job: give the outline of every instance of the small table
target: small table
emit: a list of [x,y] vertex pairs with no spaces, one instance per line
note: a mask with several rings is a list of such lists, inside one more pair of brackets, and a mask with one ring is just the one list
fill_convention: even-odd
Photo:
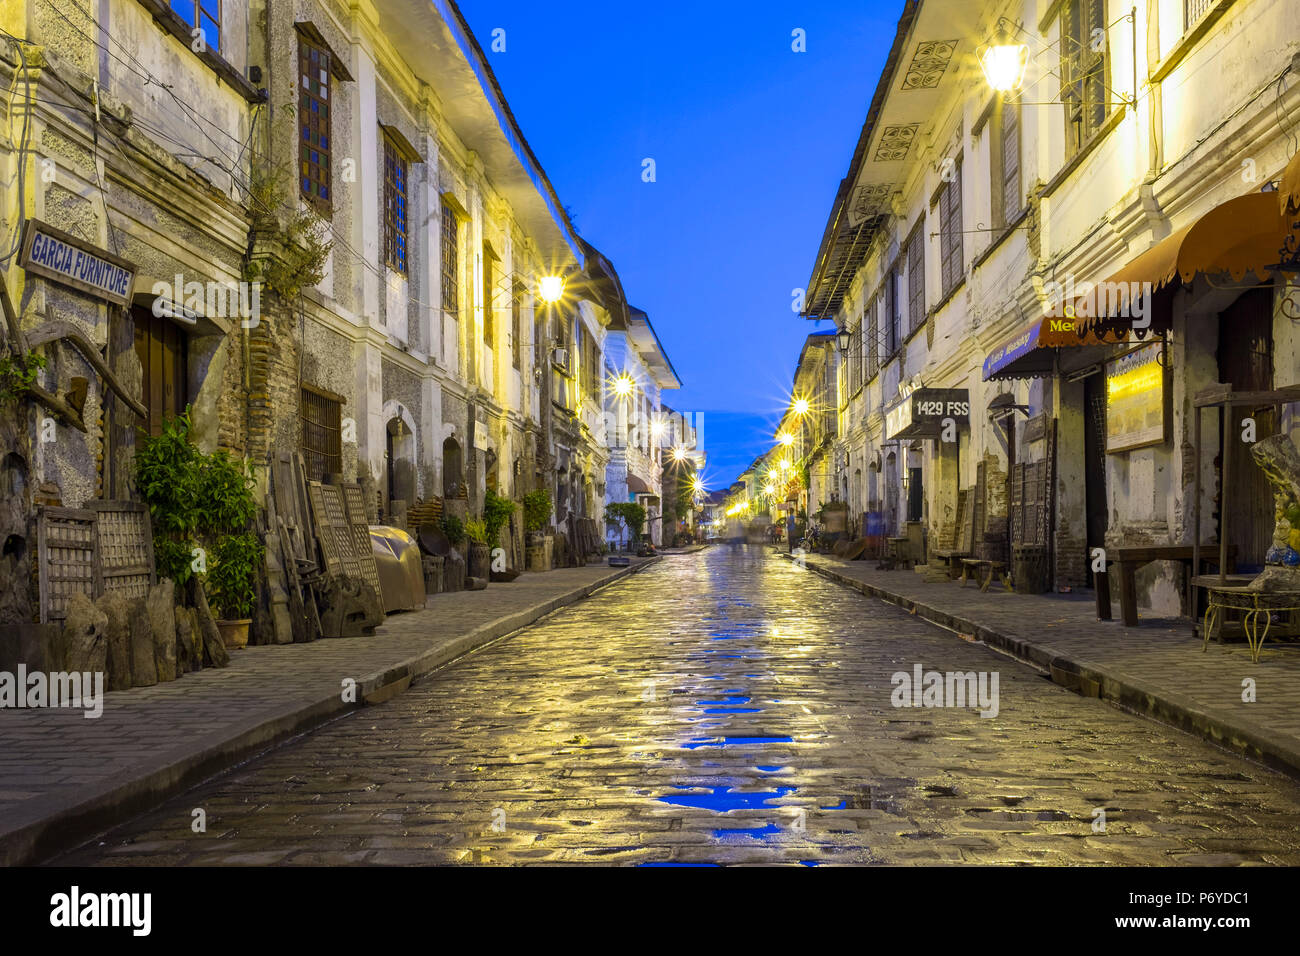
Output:
[[[1165,560],[1192,564],[1194,547],[1190,545],[1158,546],[1124,546],[1107,550],[1107,564],[1114,564],[1119,580],[1121,613],[1124,626],[1137,626],[1138,620],[1135,576],[1138,568],[1150,562]],[[1097,611],[1099,620],[1111,620],[1109,597],[1109,573],[1098,574],[1097,591]],[[1218,565],[1218,545],[1201,545],[1199,558],[1200,563]],[[1235,545],[1228,548],[1228,573],[1233,571],[1237,549]],[[1191,568],[1191,575],[1200,575],[1201,568]]]
[[[1250,649],[1253,663],[1258,663],[1260,651],[1269,631],[1272,613],[1300,611],[1300,591],[1263,591],[1242,587],[1213,587],[1209,589],[1209,597],[1203,625],[1203,652],[1208,649],[1209,639],[1220,611],[1229,609],[1245,611],[1243,626]],[[1259,619],[1262,614],[1264,621],[1262,634],[1259,625]]]

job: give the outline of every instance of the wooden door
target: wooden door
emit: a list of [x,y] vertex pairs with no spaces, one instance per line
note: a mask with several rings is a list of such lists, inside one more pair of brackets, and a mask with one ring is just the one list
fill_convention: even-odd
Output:
[[142,367],[142,401],[148,410],[147,427],[150,435],[160,435],[163,418],[179,415],[188,406],[187,368],[188,336],[170,320],[153,315],[151,310],[136,307],[132,309],[135,348]]
[[[1244,418],[1251,417],[1255,422],[1256,441],[1272,435],[1276,429],[1274,410],[1269,408],[1236,407],[1228,417],[1228,430],[1222,438],[1230,457],[1230,486],[1227,498],[1226,521],[1228,544],[1238,546],[1238,570],[1261,568],[1272,537],[1274,522],[1271,487],[1251,455],[1251,444],[1242,440]],[[1273,388],[1272,286],[1249,290],[1219,315],[1219,381],[1232,384],[1234,391],[1265,391]]]

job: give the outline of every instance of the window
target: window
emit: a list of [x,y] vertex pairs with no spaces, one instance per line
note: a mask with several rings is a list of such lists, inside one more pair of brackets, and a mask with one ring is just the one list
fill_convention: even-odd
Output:
[[341,397],[303,384],[301,388],[301,400],[302,450],[306,477],[312,480],[323,481],[327,475],[342,472],[341,447]]
[[964,275],[963,252],[961,181],[962,165],[959,159],[952,169],[952,178],[942,186],[939,196],[941,274],[941,285],[945,296],[957,285]]
[[879,329],[878,306],[879,293],[869,303],[867,308],[868,322],[867,347],[867,378],[868,382],[878,373],[880,361],[879,350]]
[[141,397],[148,412],[146,424],[150,434],[156,436],[161,433],[163,418],[179,416],[189,402],[187,386],[187,367],[188,335],[167,318],[154,316],[151,309],[137,307],[132,309],[134,332],[134,346],[141,365],[142,377]]
[[483,285],[483,343],[492,349],[494,343],[493,272],[493,265],[495,257],[490,245],[484,242],[482,271]]
[[205,45],[216,52],[221,52],[221,0],[170,0],[170,7],[186,24],[202,32],[202,39]]
[[886,342],[885,343],[885,358],[891,357],[900,349],[902,338],[902,305],[900,298],[901,277],[896,265],[886,274],[883,290],[883,300]]
[[533,360],[535,368],[543,368],[548,356],[549,343],[546,338],[546,316],[545,307],[540,305],[536,297],[533,304],[534,328],[533,338],[534,350]]
[[300,64],[300,89],[299,116],[301,161],[300,166],[300,182],[302,196],[327,211],[332,203],[331,186],[331,54],[323,47],[300,33],[299,38]]
[[515,369],[521,369],[523,328],[522,321],[522,301],[525,294],[525,287],[520,283],[516,281],[513,285],[512,303],[511,310],[511,336],[512,364]]
[[924,211],[910,234],[907,249],[908,298],[909,332],[917,330],[924,322],[926,317],[925,296],[925,279],[924,264],[925,260]]
[[863,383],[862,338],[862,328],[860,323],[850,329],[850,347],[848,355],[848,377],[847,388],[850,396],[856,393],[861,387]]
[[454,317],[458,317],[458,271],[459,267],[458,246],[458,221],[456,213],[449,204],[444,202],[442,206],[441,250],[441,306],[445,313],[449,313]]
[[1066,138],[1066,155],[1071,156],[1086,144],[1104,123],[1107,111],[1107,77],[1105,0],[1066,0],[1060,11],[1061,54],[1061,99],[1065,106]]
[[407,200],[408,162],[387,135],[384,142],[385,179],[384,184],[384,213],[385,259],[390,268],[403,275],[407,275]]
[[1020,133],[1018,104],[1003,102],[998,105],[993,135],[990,139],[990,165],[992,177],[991,189],[993,222],[997,225],[1006,226],[1020,213],[1022,206],[1020,179]]
[[1189,29],[1197,23],[1209,10],[1217,0],[1184,0],[1184,29]]

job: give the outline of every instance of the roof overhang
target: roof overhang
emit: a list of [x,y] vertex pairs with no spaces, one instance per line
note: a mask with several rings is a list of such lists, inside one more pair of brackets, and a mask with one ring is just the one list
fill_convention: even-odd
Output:
[[980,70],[974,56],[980,29],[981,5],[964,0],[905,0],[893,44],[875,91],[847,174],[840,183],[809,283],[802,316],[814,320],[835,319],[844,298],[878,230],[896,213],[896,201],[922,161],[922,146],[952,89]]
[[582,249],[554,189],[515,120],[496,79],[460,10],[449,0],[392,0],[384,6],[387,36],[413,73],[439,92],[439,110],[463,143],[477,153],[494,188],[508,201],[519,224],[534,242],[548,266],[555,267],[573,259],[582,260]]
[[626,334],[647,368],[652,378],[660,388],[676,389],[681,387],[681,382],[646,313],[639,309],[629,306]]

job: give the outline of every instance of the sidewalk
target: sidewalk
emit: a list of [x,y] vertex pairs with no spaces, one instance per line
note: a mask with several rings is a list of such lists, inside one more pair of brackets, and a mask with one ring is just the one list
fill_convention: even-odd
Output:
[[[1139,626],[1127,629],[1118,621],[1097,621],[1094,594],[1021,595],[1008,593],[996,584],[983,594],[973,583],[962,589],[957,582],[928,582],[911,570],[876,571],[874,561],[843,561],[826,555],[806,555],[808,568],[847,586],[904,607],[934,623],[1003,650],[1046,671],[1058,683],[1089,696],[1099,696],[1292,774],[1300,776],[1300,645],[1266,642],[1258,665],[1251,662],[1246,643],[1211,644],[1204,654],[1201,641],[1192,635],[1191,620],[1140,618]],[[1242,701],[1245,678],[1255,681],[1255,702]]]
[[[102,717],[88,720],[80,709],[0,709],[0,866],[30,863],[74,845],[150,806],[287,738],[365,703],[377,703],[402,691],[415,679],[478,647],[524,626],[658,560],[634,558],[631,567],[588,566],[520,576],[514,583],[490,585],[486,591],[435,595],[426,610],[390,615],[372,636],[321,640],[307,644],[251,647],[232,653],[229,667],[189,673],[174,682],[105,694]],[[355,679],[357,704],[343,703],[343,679]]]

